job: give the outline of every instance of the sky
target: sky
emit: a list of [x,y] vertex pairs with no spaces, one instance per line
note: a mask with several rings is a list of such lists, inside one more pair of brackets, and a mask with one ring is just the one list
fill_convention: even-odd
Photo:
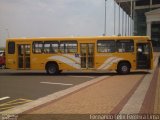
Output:
[[[105,0],[0,0],[0,47],[4,47],[5,45],[6,38],[11,37],[9,38],[28,37],[48,37],[81,36],[101,36],[104,32],[104,24],[105,4]],[[113,0],[108,0],[106,5],[107,7],[107,26],[106,24],[107,32],[106,30],[107,35],[114,35],[114,4]],[[118,5],[116,5],[116,36],[118,33],[118,9],[119,11]]]

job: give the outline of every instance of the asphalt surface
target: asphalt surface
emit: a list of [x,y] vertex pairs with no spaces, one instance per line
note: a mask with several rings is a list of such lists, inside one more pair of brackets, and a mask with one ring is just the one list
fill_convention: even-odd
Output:
[[[37,99],[54,93],[82,83],[103,75],[107,73],[76,73],[77,72],[71,73],[72,72],[69,73],[65,72],[55,76],[50,76],[45,73],[45,71],[31,71],[21,70],[21,71],[5,69],[0,69],[0,111],[3,111],[14,107]],[[110,75],[117,75],[114,73],[108,73]]]
[[[14,107],[22,104],[27,103],[42,97],[52,94],[56,92],[61,91],[79,84],[92,80],[96,78],[104,75],[111,76],[117,76],[118,74],[114,72],[106,72],[108,73],[100,72],[64,72],[58,75],[52,76],[46,74],[45,71],[34,71],[28,70],[30,71],[24,70],[19,70],[21,71],[5,69],[0,69],[0,112]],[[130,74],[132,75],[145,74],[148,74],[145,72],[134,72]]]

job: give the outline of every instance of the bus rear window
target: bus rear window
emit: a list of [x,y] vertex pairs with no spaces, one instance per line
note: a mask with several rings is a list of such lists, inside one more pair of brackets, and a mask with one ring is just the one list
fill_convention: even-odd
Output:
[[15,42],[8,42],[8,54],[14,54],[15,52]]

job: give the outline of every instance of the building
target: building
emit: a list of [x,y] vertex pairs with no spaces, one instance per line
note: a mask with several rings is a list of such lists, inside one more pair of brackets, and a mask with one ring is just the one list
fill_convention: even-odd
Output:
[[147,35],[151,37],[153,45],[155,49],[156,50],[160,49],[160,0],[115,0],[120,7],[132,18],[134,22],[133,23],[131,28],[133,29],[133,35]]

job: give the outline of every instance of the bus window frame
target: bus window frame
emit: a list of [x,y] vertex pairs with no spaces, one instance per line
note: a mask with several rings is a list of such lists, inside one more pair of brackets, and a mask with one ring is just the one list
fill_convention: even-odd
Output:
[[[32,44],[32,53],[35,54],[43,54],[44,52],[44,41],[33,41]],[[37,42],[41,42],[42,44],[42,48],[41,53],[36,53],[35,50],[35,45],[33,45]]]
[[[116,40],[97,40],[96,45],[97,43],[97,53],[113,53],[117,52],[116,44]],[[115,43],[114,48],[115,46],[115,48],[114,52],[99,52],[98,47],[98,41],[114,41]]]
[[[16,50],[15,46],[16,48],[16,44],[15,41],[9,41],[7,47],[8,47],[8,54],[15,54]],[[10,49],[9,44],[11,43],[15,45],[12,46],[12,50],[9,50]],[[14,49],[13,50],[13,48],[14,48]]]
[[[134,53],[135,51],[135,41],[132,39],[118,39],[120,40],[116,40],[116,51],[119,53]],[[123,52],[119,52],[118,47],[118,42],[121,41],[132,41],[133,43],[133,51],[129,51],[125,52],[127,51]]]
[[[65,53],[65,54],[70,53],[72,53],[73,54],[78,52],[78,41],[76,40],[65,40],[67,41],[64,40],[62,41],[60,41],[59,44],[59,52],[61,53]],[[64,52],[61,51],[61,44],[64,43],[68,43],[67,42],[70,44],[72,42],[76,43],[76,52],[68,52],[68,49],[67,52],[65,52],[66,48],[65,44],[64,45],[64,49],[63,50]]]
[[[60,42],[59,41],[43,41],[43,52],[44,54],[56,54],[59,53],[60,50]],[[50,43],[50,45],[51,45],[52,43],[57,43],[58,44],[58,49],[57,52],[48,52],[48,53],[44,52],[45,49],[45,43],[47,43],[47,42]],[[50,46],[51,47],[51,46]]]

